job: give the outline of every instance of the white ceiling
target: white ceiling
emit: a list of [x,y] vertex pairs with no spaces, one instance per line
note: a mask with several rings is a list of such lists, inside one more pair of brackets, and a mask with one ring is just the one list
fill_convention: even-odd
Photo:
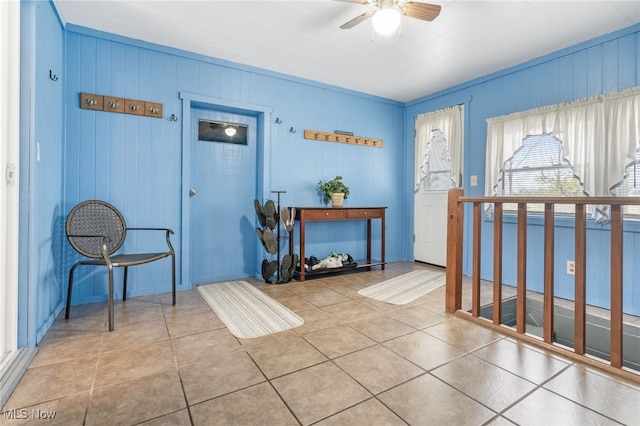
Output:
[[432,0],[442,6],[441,15],[431,23],[403,16],[400,36],[372,39],[371,19],[349,30],[340,30],[340,25],[366,11],[373,10],[373,6],[326,0],[287,1],[281,0],[243,1],[53,0],[64,24],[69,23],[316,81],[403,102],[415,99],[640,22],[640,0],[608,1],[523,1]]

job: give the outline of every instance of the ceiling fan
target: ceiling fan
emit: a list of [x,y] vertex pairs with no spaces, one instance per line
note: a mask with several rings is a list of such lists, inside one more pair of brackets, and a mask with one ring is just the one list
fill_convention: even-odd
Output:
[[386,26],[389,30],[389,34],[398,28],[401,14],[414,18],[426,21],[432,21],[440,14],[441,6],[434,4],[424,3],[408,0],[335,0],[338,1],[367,5],[371,4],[377,7],[376,10],[365,12],[340,26],[341,29],[350,29],[369,18],[373,16],[374,22],[374,27],[376,24],[376,20],[384,20],[388,17],[390,23]]

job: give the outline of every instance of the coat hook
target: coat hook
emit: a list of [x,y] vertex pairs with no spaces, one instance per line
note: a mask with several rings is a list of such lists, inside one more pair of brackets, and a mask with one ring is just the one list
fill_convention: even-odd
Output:
[[178,121],[178,117],[174,114],[171,114],[168,118],[169,121],[174,121],[172,122]]
[[49,73],[49,77],[52,81],[56,81],[58,80],[58,76],[54,75],[53,74],[51,69]]
[[296,133],[296,130],[292,127],[290,127],[289,132],[292,133]]
[[281,124],[283,121],[278,117],[276,117],[275,122],[277,124]]

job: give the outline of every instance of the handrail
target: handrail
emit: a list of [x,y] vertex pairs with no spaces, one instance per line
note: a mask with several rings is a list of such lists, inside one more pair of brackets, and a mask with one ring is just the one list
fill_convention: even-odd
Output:
[[[506,196],[470,196],[458,195],[459,202],[501,203],[516,203],[539,204],[564,204],[587,205],[640,205],[640,197],[550,197],[534,196],[528,197]],[[449,191],[461,191],[463,195],[463,190],[458,188],[453,188]]]
[[[627,205],[640,205],[640,197],[517,197],[513,196],[499,197],[464,196],[464,191],[460,188],[449,189],[448,198],[447,254],[446,283],[446,311],[469,319],[534,344],[609,371],[640,383],[640,373],[623,367],[623,289],[622,285],[623,249],[623,221],[622,206]],[[586,205],[610,205],[611,260],[610,355],[610,363],[586,354],[585,340],[586,330]],[[556,204],[575,204],[575,290],[574,349],[554,344],[554,209]],[[541,339],[526,333],[527,204],[544,204],[543,329]],[[503,204],[517,204],[517,221],[516,322],[515,329],[504,325],[502,319],[502,276]],[[484,202],[493,204],[493,271],[493,315],[491,321],[480,317],[480,298],[481,232]],[[471,312],[462,311],[462,277],[464,222],[464,204],[472,204],[471,265]]]

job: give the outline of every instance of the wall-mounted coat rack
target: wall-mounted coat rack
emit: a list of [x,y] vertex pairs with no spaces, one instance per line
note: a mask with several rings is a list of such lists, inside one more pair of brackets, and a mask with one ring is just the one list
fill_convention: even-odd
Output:
[[383,140],[379,139],[350,135],[351,134],[331,133],[304,129],[304,138],[306,139],[330,142],[341,143],[364,146],[382,148],[383,146]]
[[163,117],[163,105],[159,103],[136,100],[120,98],[103,95],[99,95],[87,93],[80,93],[80,108],[87,109],[136,115],[159,118]]

